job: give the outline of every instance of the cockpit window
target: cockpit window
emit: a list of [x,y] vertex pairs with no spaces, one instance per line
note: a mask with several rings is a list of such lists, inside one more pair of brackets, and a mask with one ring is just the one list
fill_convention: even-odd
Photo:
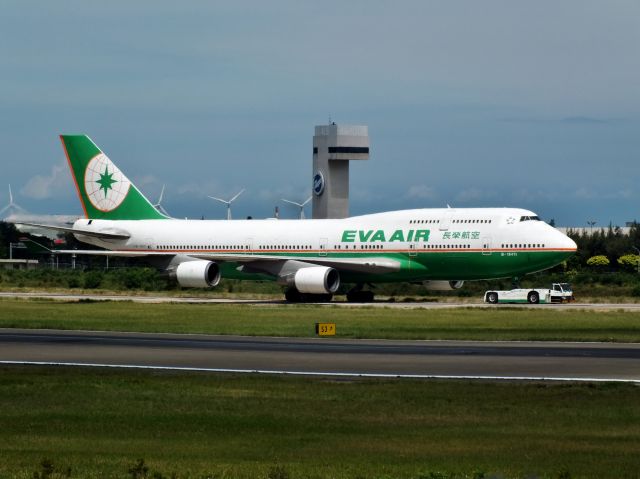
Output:
[[539,217],[537,216],[521,216],[520,221],[520,222],[527,221],[541,221]]

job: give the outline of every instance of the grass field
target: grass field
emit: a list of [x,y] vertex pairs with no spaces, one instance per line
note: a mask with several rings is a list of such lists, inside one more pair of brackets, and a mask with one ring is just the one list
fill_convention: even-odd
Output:
[[605,312],[566,310],[505,308],[491,309],[458,308],[445,310],[323,307],[311,306],[196,304],[144,304],[128,302],[64,302],[27,300],[0,300],[0,327],[105,330],[150,332],[200,333],[306,337],[314,335],[316,322],[331,321],[337,324],[338,337],[352,338],[439,339],[498,340],[542,340],[617,341],[640,342],[640,313],[615,311]]
[[640,475],[640,387],[620,384],[555,384],[416,381],[335,381],[284,377],[142,372],[73,368],[5,367],[0,369],[0,478],[33,478],[44,458],[51,460],[57,473],[71,469],[71,477],[94,478],[134,477],[128,471],[141,457],[150,469],[147,477],[212,478],[415,478],[484,477],[518,478],[541,477],[631,478]]

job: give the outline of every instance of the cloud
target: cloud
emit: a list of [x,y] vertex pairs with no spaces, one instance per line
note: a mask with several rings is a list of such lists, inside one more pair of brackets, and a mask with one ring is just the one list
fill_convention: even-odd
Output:
[[519,202],[524,202],[528,203],[535,202],[545,202],[557,200],[559,197],[558,191],[537,189],[538,190],[523,189],[519,189],[512,192],[512,197],[514,201]]
[[297,187],[294,185],[284,185],[286,186],[263,189],[258,190],[256,194],[251,194],[249,195],[255,197],[262,202],[279,202],[283,198],[287,199],[291,201],[302,202],[306,200],[311,194],[308,188]]
[[487,200],[496,198],[496,194],[494,191],[490,191],[482,190],[478,188],[473,187],[464,190],[458,193],[455,198],[456,202],[466,203]]
[[555,117],[550,118],[546,117],[540,117],[533,116],[529,117],[510,117],[500,118],[499,121],[507,123],[520,123],[543,124],[556,124],[579,125],[602,125],[616,122],[617,123],[625,120],[618,118],[613,119],[611,118],[601,118],[586,116],[577,116]]
[[584,200],[593,199],[597,197],[597,194],[591,189],[584,187],[579,187],[574,193],[574,197],[580,199]]
[[[51,198],[56,196],[60,196],[66,195],[69,186],[68,177],[65,173],[68,169],[65,162],[63,161],[58,164],[53,166],[49,175],[37,175],[29,179],[23,188],[21,188],[21,194],[29,198],[41,200]],[[58,193],[63,191],[62,195]]]
[[[226,195],[227,188],[223,189],[217,181],[213,180],[209,180],[202,182],[192,182],[184,183],[175,188],[178,195],[183,196],[199,198],[199,199],[206,198],[208,195],[220,197]],[[167,185],[167,189],[171,188]],[[236,190],[233,194],[237,193]]]
[[583,200],[614,200],[618,199],[627,200],[633,199],[635,195],[633,189],[624,189],[602,193],[592,189],[581,187],[574,192],[573,196],[578,199]]
[[408,199],[431,200],[437,198],[438,194],[434,188],[421,184],[423,185],[414,185],[409,187],[404,197]]
[[562,119],[561,122],[565,123],[574,124],[604,124],[609,122],[608,120],[597,118],[581,116],[573,116],[567,117]]
[[154,202],[158,200],[163,187],[161,182],[156,176],[149,174],[140,176],[133,179],[133,182],[138,188],[150,201]]
[[611,198],[615,199],[619,198],[624,199],[631,199],[635,197],[635,191],[631,189],[622,189],[611,194]]

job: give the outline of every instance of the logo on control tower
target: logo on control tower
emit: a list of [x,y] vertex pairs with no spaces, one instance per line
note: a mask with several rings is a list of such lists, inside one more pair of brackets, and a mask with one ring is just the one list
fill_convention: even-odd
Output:
[[323,194],[325,187],[325,179],[323,174],[321,171],[317,171],[313,178],[313,191],[316,196],[319,196]]

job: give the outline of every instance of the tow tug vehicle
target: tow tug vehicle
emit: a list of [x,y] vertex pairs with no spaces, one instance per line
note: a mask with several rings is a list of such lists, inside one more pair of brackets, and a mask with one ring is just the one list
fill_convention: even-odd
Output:
[[512,303],[544,304],[549,303],[559,303],[570,302],[575,300],[571,287],[569,283],[553,283],[550,289],[540,288],[529,289],[523,288],[502,291],[498,290],[485,291],[484,301],[491,304]]

